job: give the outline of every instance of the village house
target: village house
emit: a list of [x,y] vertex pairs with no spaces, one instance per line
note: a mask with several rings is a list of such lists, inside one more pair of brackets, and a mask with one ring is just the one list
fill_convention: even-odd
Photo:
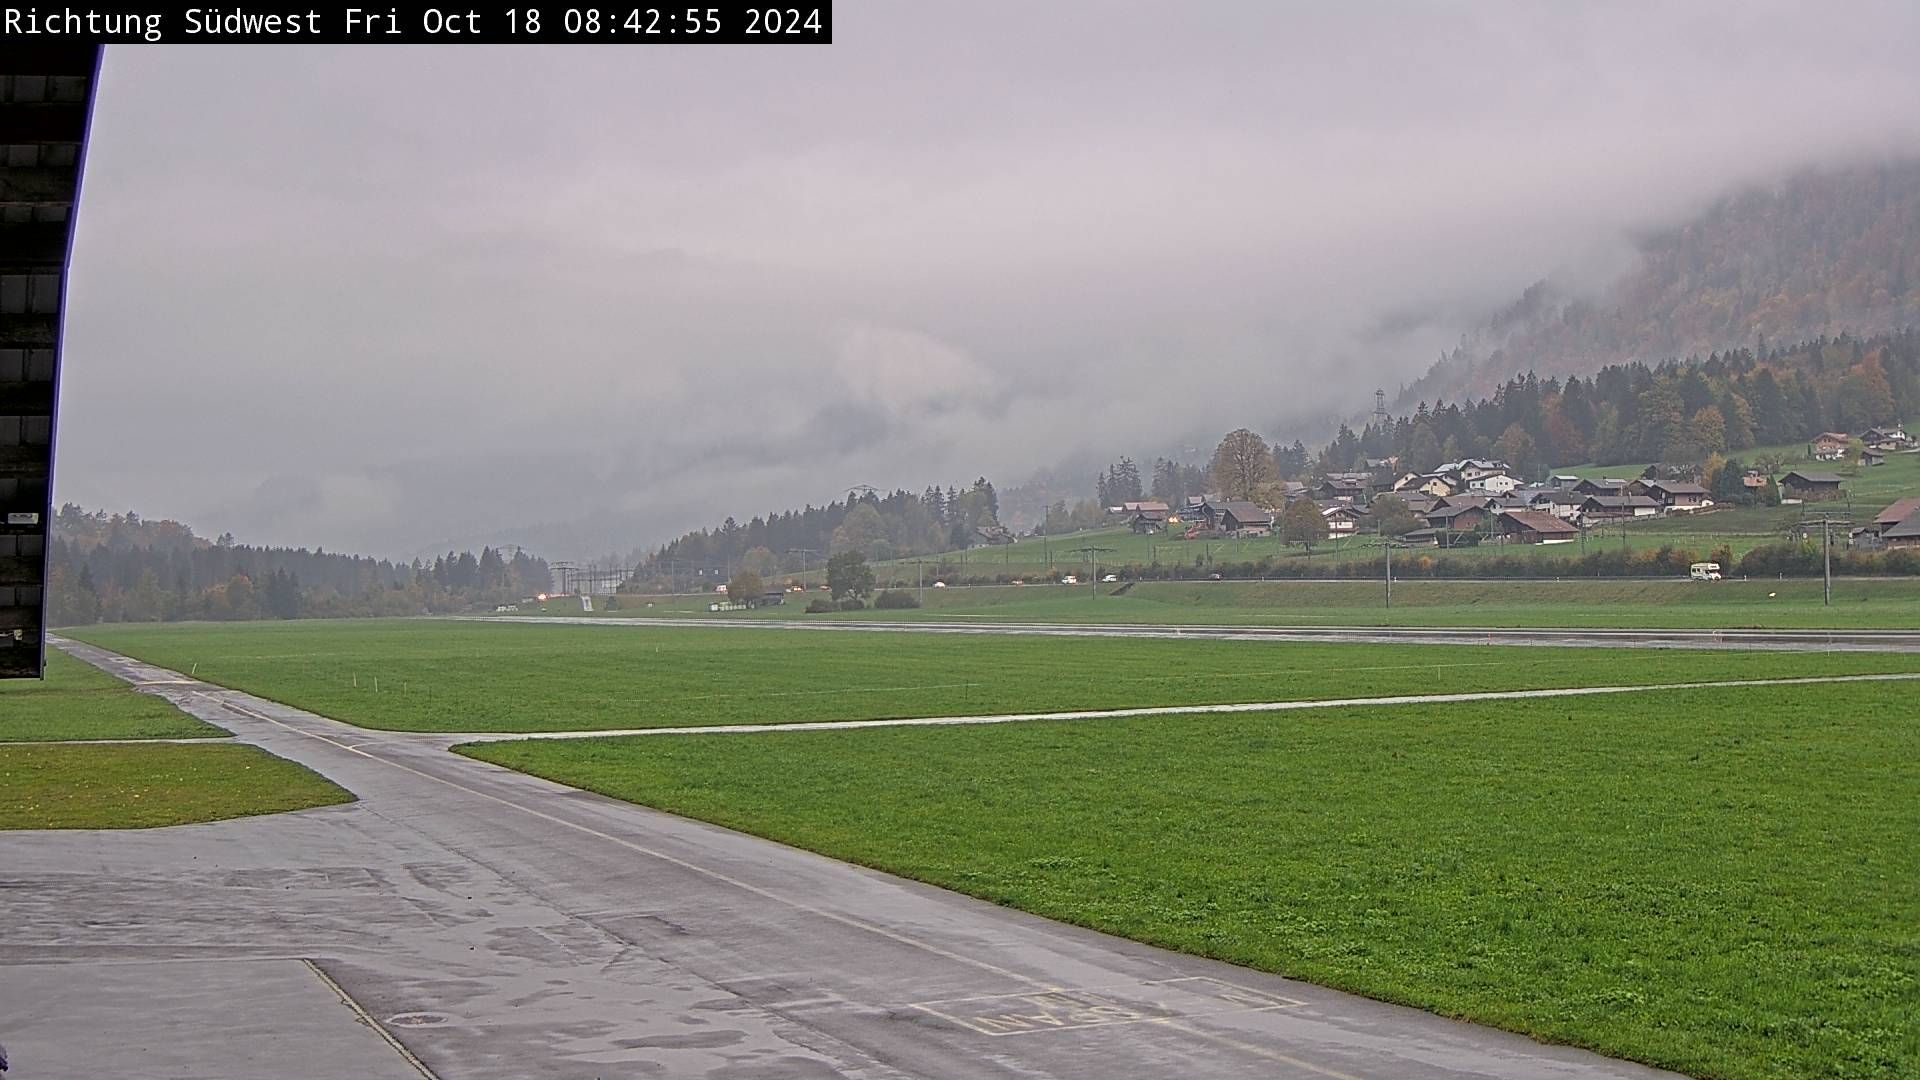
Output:
[[1456,504],[1443,503],[1424,516],[1430,527],[1439,531],[1455,533],[1473,531],[1488,521],[1488,511],[1481,501],[1463,501]]
[[1845,457],[1850,443],[1850,438],[1845,433],[1835,432],[1822,432],[1810,441],[1807,448],[1808,455],[1816,460],[1827,461],[1839,460]]
[[1709,490],[1700,484],[1686,481],[1642,480],[1629,485],[1628,494],[1648,496],[1658,501],[1663,508],[1669,511],[1679,510],[1683,511],[1700,509],[1712,505]]
[[1410,489],[1435,497],[1444,497],[1465,490],[1465,483],[1456,477],[1438,473],[1420,475]]
[[1217,502],[1207,502],[1203,508],[1202,514],[1207,524],[1214,530],[1224,535],[1238,537],[1254,537],[1270,535],[1273,525],[1273,514],[1248,500],[1225,500]]
[[1629,480],[1616,478],[1604,478],[1600,479],[1579,479],[1570,490],[1581,496],[1623,496],[1628,494]]
[[1897,452],[1911,448],[1915,444],[1913,439],[1899,424],[1888,427],[1878,427],[1870,428],[1862,434],[1861,439],[1866,448],[1883,452]]
[[1583,525],[1601,522],[1654,517],[1659,515],[1661,508],[1656,500],[1648,496],[1624,495],[1590,495],[1580,505],[1576,520]]
[[1497,495],[1504,495],[1523,485],[1521,481],[1504,472],[1483,474],[1469,482],[1469,490],[1486,492]]
[[1831,473],[1802,471],[1797,470],[1786,473],[1779,481],[1784,497],[1806,501],[1818,501],[1834,499],[1841,496],[1843,480],[1840,476]]
[[1887,452],[1879,449],[1863,449],[1861,457],[1862,465],[1870,467],[1884,465],[1887,459]]
[[1359,531],[1360,524],[1369,516],[1366,511],[1349,504],[1338,504],[1322,510],[1322,516],[1326,523],[1328,536],[1331,540],[1353,535]]
[[1522,511],[1508,510],[1499,512],[1494,521],[1493,532],[1496,542],[1528,544],[1554,544],[1571,542],[1578,538],[1579,530],[1571,524],[1549,513],[1537,511]]
[[1439,500],[1433,496],[1418,492],[1405,491],[1393,493],[1393,497],[1399,499],[1407,508],[1411,512],[1417,516],[1423,516],[1430,511],[1438,504]]
[[1442,465],[1435,472],[1457,475],[1460,479],[1470,484],[1489,476],[1510,472],[1510,466],[1505,462],[1470,458]]
[[1316,501],[1349,504],[1365,501],[1368,491],[1368,486],[1365,479],[1355,479],[1350,476],[1339,474],[1329,474],[1312,489]]

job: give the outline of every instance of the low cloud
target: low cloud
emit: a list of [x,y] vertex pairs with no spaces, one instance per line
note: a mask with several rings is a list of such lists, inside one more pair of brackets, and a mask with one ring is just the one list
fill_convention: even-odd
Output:
[[1920,148],[1920,8],[1870,2],[1834,12],[1794,4],[1369,5],[1354,9],[1218,3],[1168,21],[1161,5],[842,4],[831,48],[602,50],[515,50],[510,74],[489,49],[111,50],[102,82],[70,292],[59,497],[185,519],[254,540],[407,555],[448,543],[533,536],[555,556],[587,556],[654,543],[687,526],[834,498],[856,483],[917,487],[987,474],[1004,483],[1059,461],[1198,444],[1243,423],[1279,435],[1366,408],[1373,389],[1417,376],[1464,328],[1544,274],[1598,282],[1619,269],[1630,232],[1680,219],[1734,184]]

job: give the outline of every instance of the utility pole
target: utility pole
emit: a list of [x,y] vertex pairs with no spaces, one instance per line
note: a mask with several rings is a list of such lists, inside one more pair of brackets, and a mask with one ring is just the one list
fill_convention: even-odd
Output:
[[1386,608],[1390,612],[1392,605],[1392,594],[1393,578],[1391,558],[1393,550],[1398,547],[1404,547],[1405,543],[1396,538],[1384,536],[1380,536],[1380,546],[1384,549],[1385,555],[1386,578],[1385,585]]
[[1836,525],[1843,525],[1851,529],[1853,518],[1850,508],[1843,516],[1832,512],[1823,512],[1819,517],[1811,519],[1802,518],[1801,529],[1802,535],[1808,525],[1817,525],[1823,530],[1823,604],[1831,607],[1832,584],[1831,563],[1832,541],[1831,529]]
[[1096,553],[1109,553],[1116,549],[1089,545],[1081,548],[1075,549],[1076,553],[1084,554],[1087,560],[1090,595],[1097,598],[1097,589],[1098,583],[1096,578],[1094,557]]

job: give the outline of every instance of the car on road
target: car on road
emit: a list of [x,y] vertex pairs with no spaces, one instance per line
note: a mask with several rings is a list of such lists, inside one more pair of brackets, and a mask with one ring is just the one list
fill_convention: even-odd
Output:
[[1116,574],[1109,573],[1103,576],[1100,580],[1104,583],[1114,583],[1119,580]]
[[1062,577],[1060,583],[1066,585],[1075,585],[1079,583],[1077,575],[1069,574]]
[[1721,568],[1719,564],[1714,562],[1693,563],[1690,569],[1689,579],[1703,581],[1717,581],[1722,580]]

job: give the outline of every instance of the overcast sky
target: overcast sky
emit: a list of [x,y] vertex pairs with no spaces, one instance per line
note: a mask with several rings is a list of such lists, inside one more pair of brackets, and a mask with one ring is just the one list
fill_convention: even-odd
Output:
[[1624,231],[1674,221],[1729,188],[1804,166],[1920,151],[1920,4],[1678,4],[900,3],[840,1],[832,47],[362,48],[115,47],[109,50],[96,107],[68,309],[57,490],[60,499],[187,520],[203,533],[401,556],[448,542],[528,538],[556,557],[653,544],[684,527],[836,497],[854,483],[920,488],[986,474],[1007,485],[1074,452],[1142,454],[1245,424],[1276,435],[1312,416],[1366,409],[1373,387],[1417,376],[1460,331],[1543,275],[1599,280],[1625,265]]

